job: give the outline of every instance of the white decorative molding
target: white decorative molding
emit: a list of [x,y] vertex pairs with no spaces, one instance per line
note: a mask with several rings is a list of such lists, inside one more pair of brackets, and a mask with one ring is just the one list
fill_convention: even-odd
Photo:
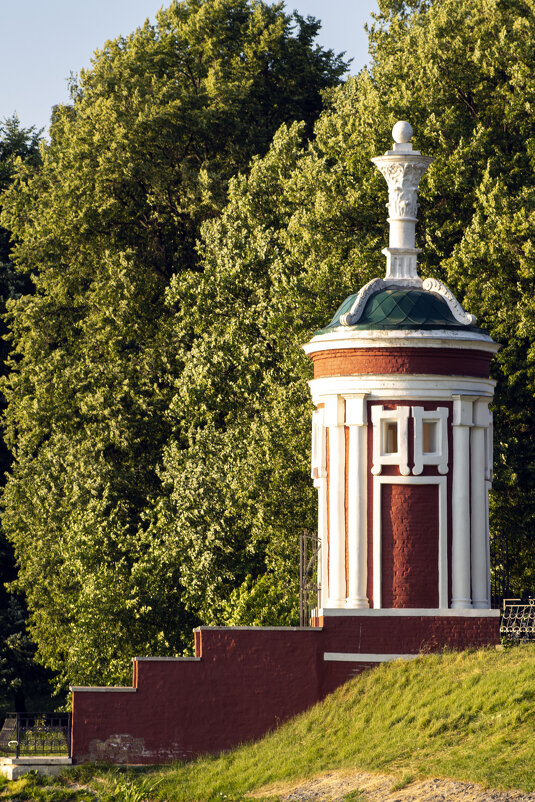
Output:
[[369,608],[369,602],[367,596],[367,411],[366,394],[345,395],[346,417],[346,425],[349,430],[349,440],[347,474],[347,540],[348,580],[346,608]]
[[473,424],[473,416],[474,412],[473,403],[479,399],[476,395],[462,390],[461,392],[453,394],[454,407],[453,410],[453,426],[460,426],[471,427]]
[[[372,452],[373,464],[371,471],[374,476],[381,473],[383,465],[397,465],[402,476],[407,476],[410,472],[408,464],[408,420],[410,413],[410,406],[401,406],[391,410],[385,410],[383,406],[373,405],[371,411],[373,430],[373,448]],[[394,435],[394,447],[389,446],[388,439],[390,430],[389,425],[395,426]]]
[[[438,564],[438,586],[439,608],[443,609],[448,607],[448,563],[447,540],[447,476],[374,476],[373,483],[373,608],[378,609],[382,608],[382,527],[381,504],[381,488],[383,484],[402,485],[438,485],[438,517],[439,521]],[[411,609],[410,613],[415,614]]]
[[327,604],[331,607],[344,607],[346,601],[345,548],[345,401],[339,396],[332,396],[325,401],[325,421],[328,426],[329,460],[328,493],[328,532],[329,554],[328,558],[329,572],[329,593]]
[[321,399],[324,404],[324,425],[327,427],[332,427],[343,426],[345,421],[345,402],[343,397],[338,393],[332,390]]
[[314,480],[314,485],[318,492],[318,537],[320,544],[320,548],[318,556],[318,581],[320,588],[320,606],[326,605],[329,596],[328,553],[329,544],[328,541],[328,518],[327,514],[328,506],[328,487],[327,478]]
[[417,255],[418,251],[415,247],[415,230],[418,208],[417,195],[419,182],[434,159],[421,155],[419,151],[414,151],[409,141],[412,134],[411,125],[401,120],[394,128],[392,133],[395,140],[394,149],[381,156],[371,159],[387,182],[389,193],[389,248],[386,252],[387,258],[387,278],[391,280],[402,280],[417,278]]
[[138,688],[127,686],[123,687],[119,686],[111,686],[107,687],[97,686],[70,686],[70,691],[80,693],[78,692],[105,693],[137,693]]
[[406,220],[413,223],[417,222],[417,192],[420,181],[426,171],[434,159],[430,157],[423,156],[415,151],[405,153],[394,153],[372,158],[372,161],[380,171],[388,184],[389,192],[389,202],[388,207],[390,220]]
[[385,281],[390,282],[390,286],[400,287],[400,283],[403,282],[402,286],[410,286],[418,288],[422,288],[422,281],[417,274],[417,255],[421,252],[420,249],[409,249],[387,248],[381,252],[387,256],[386,276]]
[[384,280],[380,278],[375,278],[370,281],[361,288],[349,312],[341,316],[340,319],[342,326],[351,326],[356,324],[360,318],[367,302],[371,295],[383,290],[385,286]]
[[[424,465],[436,465],[440,474],[448,474],[448,437],[447,422],[449,411],[447,407],[439,407],[434,410],[427,410],[419,406],[412,406],[412,414],[414,421],[414,460],[413,475],[422,474]],[[425,444],[424,429],[425,425],[436,425],[434,450],[425,450]]]
[[349,312],[340,317],[341,325],[347,327],[355,325],[361,317],[367,302],[372,295],[389,288],[399,288],[400,286],[420,288],[436,295],[445,300],[455,320],[465,326],[475,325],[478,319],[472,314],[466,312],[447,285],[435,278],[428,278],[423,280],[417,276],[417,254],[421,253],[420,249],[407,247],[388,247],[381,252],[387,256],[387,266],[385,279],[377,278],[371,280],[360,290]]
[[389,654],[367,653],[350,653],[328,652],[324,652],[324,661],[335,662],[352,662],[377,663],[388,662],[396,660],[413,660],[422,655],[418,654]]
[[345,424],[348,426],[366,426],[368,421],[367,416],[367,403],[368,393],[355,393],[353,394],[344,394],[343,396],[345,403]]
[[489,582],[490,570],[488,563],[488,489],[490,484],[486,478],[487,458],[488,429],[491,417],[488,408],[489,398],[482,398],[473,403],[473,425],[470,432],[471,490],[470,508],[471,520],[471,567],[472,601],[473,607],[479,609],[485,609],[490,607]]
[[326,429],[324,425],[324,411],[322,407],[313,411],[312,422],[312,449],[311,478],[314,480],[326,478],[327,474],[326,459]]
[[477,318],[473,315],[466,312],[447,286],[435,278],[428,278],[423,281],[423,289],[436,294],[443,298],[447,303],[450,310],[455,319],[460,323],[464,325],[473,325],[477,322]]
[[489,409],[488,416],[488,423],[485,432],[486,455],[485,466],[485,477],[488,482],[492,483],[493,475],[493,414]]
[[137,662],[199,662],[203,659],[201,657],[189,656],[157,656],[141,657],[137,656],[132,658],[132,662],[136,661]]
[[367,610],[359,609],[331,609],[325,608],[319,610],[318,615],[326,617],[418,617],[479,618],[499,618],[501,613],[499,609],[478,610],[474,609],[430,608],[371,608]]
[[418,186],[429,164],[427,159],[420,159],[416,162],[401,164],[381,164],[377,159],[375,163],[387,181],[389,188],[389,218],[407,218],[416,221],[418,208],[417,197]]
[[[302,346],[305,353],[309,355],[326,350],[339,349],[349,349],[379,347],[385,348],[412,347],[422,347],[446,349],[470,349],[495,354],[501,346],[493,341],[488,335],[481,332],[464,329],[431,329],[427,330],[415,329],[372,330],[337,327],[327,333],[315,336],[307,343]],[[400,279],[397,286],[401,285]]]
[[451,401],[462,393],[472,396],[492,398],[496,381],[491,379],[438,375],[414,374],[358,374],[351,376],[324,377],[310,380],[309,384],[314,404],[321,403],[335,392],[344,397],[351,394],[367,393],[369,401],[394,401],[405,400],[414,402],[425,401]]
[[453,498],[452,511],[452,608],[472,608],[471,585],[470,526],[470,429],[473,424],[473,402],[478,398],[470,395],[458,394],[453,396],[454,401],[453,416],[453,471],[452,494]]

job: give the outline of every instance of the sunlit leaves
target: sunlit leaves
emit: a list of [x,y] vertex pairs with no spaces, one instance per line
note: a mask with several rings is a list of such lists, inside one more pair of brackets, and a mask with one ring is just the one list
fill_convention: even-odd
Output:
[[[221,573],[220,587],[241,583],[248,570],[239,556],[248,531],[231,510],[233,496],[213,483],[213,499],[225,498],[230,512],[217,524],[205,525],[207,548],[203,550],[180,528],[210,518],[209,492],[202,498],[201,460],[189,440],[191,400],[175,391],[194,341],[193,304],[203,266],[196,250],[202,222],[216,219],[226,201],[228,181],[235,173],[247,171],[251,156],[264,152],[282,122],[303,119],[309,134],[321,106],[321,91],[335,83],[346,68],[341,58],[313,44],[320,23],[286,15],[281,6],[248,0],[186,0],[173,3],[130,36],[108,42],[72,85],[72,105],[56,107],[41,166],[20,166],[14,187],[4,196],[4,224],[14,232],[17,269],[32,276],[37,294],[10,303],[10,322],[15,350],[5,391],[9,401],[6,433],[16,460],[4,497],[4,527],[15,547],[20,566],[18,584],[29,600],[31,628],[42,660],[71,682],[128,681],[132,654],[175,654],[190,644],[192,626],[217,597],[201,585],[208,570]],[[176,460],[180,476],[170,485],[162,475],[165,446],[170,445],[164,460]],[[169,517],[169,485],[184,498],[182,516]],[[184,608],[184,582],[206,602]],[[228,441],[219,456],[229,453],[236,443]],[[197,555],[196,568],[181,557]]]

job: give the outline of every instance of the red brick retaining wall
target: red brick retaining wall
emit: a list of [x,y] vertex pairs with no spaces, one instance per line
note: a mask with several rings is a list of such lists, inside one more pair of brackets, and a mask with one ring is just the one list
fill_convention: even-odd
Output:
[[405,654],[436,650],[446,646],[457,648],[497,643],[499,639],[499,618],[486,618],[363,615],[324,618],[322,628],[300,630],[291,628],[272,629],[202,628],[196,633],[197,659],[183,660],[147,659],[134,660],[134,689],[73,690],[72,754],[74,762],[163,763],[227,749],[249,740],[256,739],[286,720],[311,706],[348,679],[373,664],[369,659],[345,661],[324,659],[324,652],[374,654]]
[[398,616],[383,615],[370,617],[364,616],[339,616],[320,619],[324,626],[321,646],[327,652],[338,652],[372,654],[376,653],[411,654],[426,653],[448,648],[456,650],[472,647],[481,647],[499,643],[499,617],[477,616],[471,617],[402,615]]

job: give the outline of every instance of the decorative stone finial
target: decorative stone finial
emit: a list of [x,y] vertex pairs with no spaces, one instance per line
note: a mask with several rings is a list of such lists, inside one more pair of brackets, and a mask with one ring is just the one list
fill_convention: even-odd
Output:
[[394,126],[392,133],[395,142],[392,150],[381,156],[372,159],[387,181],[389,189],[389,219],[390,229],[389,246],[384,252],[387,258],[386,279],[409,280],[418,278],[416,260],[419,249],[415,249],[415,228],[417,220],[417,189],[421,178],[433,160],[414,150],[410,141],[413,132],[412,127],[407,121],[399,121]]
[[392,134],[394,141],[393,149],[383,155],[372,160],[387,181],[389,192],[389,221],[390,226],[389,247],[382,251],[387,257],[386,277],[373,279],[360,290],[349,311],[340,316],[341,326],[352,326],[358,323],[370,296],[387,289],[403,287],[421,289],[442,297],[446,302],[454,318],[463,325],[470,326],[476,324],[476,318],[465,311],[448,288],[436,279],[421,280],[417,272],[417,255],[421,251],[415,247],[415,228],[417,220],[417,193],[420,180],[434,159],[422,155],[409,143],[413,133],[412,126],[406,121],[399,121],[393,126]]
[[392,136],[395,143],[403,144],[410,142],[411,137],[412,139],[413,131],[412,126],[406,121],[398,121],[394,126],[392,132]]

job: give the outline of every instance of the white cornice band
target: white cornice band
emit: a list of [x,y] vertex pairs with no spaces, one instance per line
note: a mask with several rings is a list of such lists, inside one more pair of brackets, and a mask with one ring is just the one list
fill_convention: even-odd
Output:
[[452,400],[454,396],[465,395],[492,398],[496,382],[491,379],[426,375],[361,374],[350,376],[328,377],[310,380],[309,384],[314,404],[321,403],[326,397],[351,395],[357,393],[366,394],[369,400],[442,400]]
[[326,334],[316,335],[307,343],[302,346],[307,355],[326,350],[368,348],[382,347],[389,348],[404,348],[419,347],[449,349],[457,349],[462,348],[483,351],[493,354],[499,350],[500,345],[494,342],[491,337],[481,332],[439,329],[421,330],[349,330],[341,327]]

